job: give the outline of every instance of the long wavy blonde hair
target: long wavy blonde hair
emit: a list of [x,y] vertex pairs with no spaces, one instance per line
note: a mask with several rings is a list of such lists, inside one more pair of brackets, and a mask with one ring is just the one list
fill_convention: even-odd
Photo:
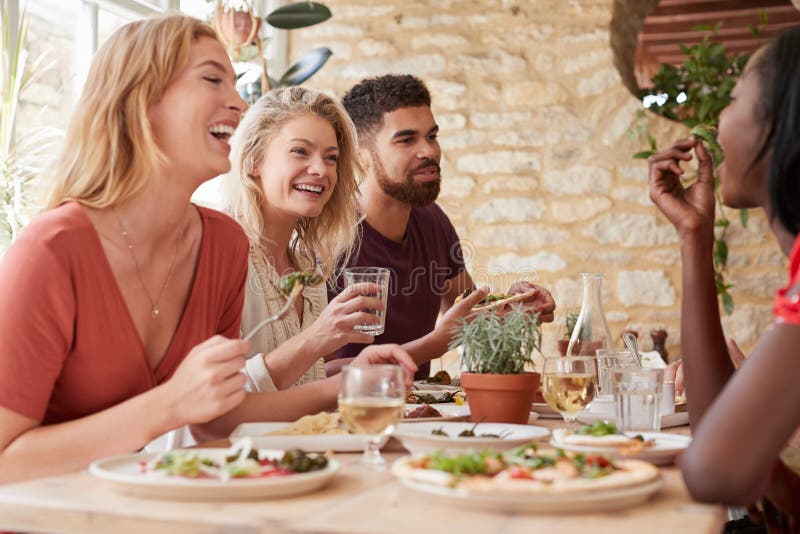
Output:
[[213,29],[202,21],[186,16],[173,14],[156,17],[127,24],[112,35],[95,55],[82,93],[69,124],[61,153],[52,171],[55,182],[46,205],[49,209],[71,200],[96,208],[108,207],[129,199],[145,187],[165,157],[157,145],[147,116],[148,108],[161,98],[169,84],[188,62],[192,42],[201,37],[218,38]]
[[261,166],[272,136],[287,121],[304,114],[314,114],[329,122],[334,129],[338,145],[337,181],[332,194],[319,216],[313,218],[303,217],[299,219],[289,245],[289,258],[295,268],[299,269],[306,263],[313,265],[328,279],[337,267],[346,265],[357,244],[359,215],[357,176],[363,176],[356,152],[357,148],[355,128],[346,111],[335,99],[320,92],[300,87],[278,88],[265,94],[249,109],[231,140],[231,170],[223,179],[223,191],[225,210],[243,226],[253,249],[265,259],[260,243],[266,223],[261,208],[265,199],[260,180],[253,171]]

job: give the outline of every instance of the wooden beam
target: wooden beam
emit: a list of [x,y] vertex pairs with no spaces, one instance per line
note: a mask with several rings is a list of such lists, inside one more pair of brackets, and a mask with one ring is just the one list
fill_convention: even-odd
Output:
[[[643,32],[640,39],[646,43],[675,42],[683,43],[692,42],[698,42],[710,32],[689,31],[681,32],[653,33]],[[749,26],[724,27],[711,39],[726,41],[730,39],[753,38]],[[761,35],[766,36],[773,37],[779,34],[786,29],[798,25],[798,22],[789,21],[789,22],[770,24],[761,30]]]
[[[642,31],[646,34],[651,34],[685,32],[693,31],[696,26],[704,23],[712,25],[719,20],[723,20],[723,27],[746,27],[750,24],[758,25],[760,19],[757,12],[753,13],[745,11],[744,14],[739,14],[734,16],[713,18],[700,20],[700,16],[681,21],[663,21],[664,17],[652,20],[649,18],[645,20]],[[768,25],[788,23],[800,24],[800,12],[793,8],[787,9],[782,9],[778,11],[774,11],[768,14]]]
[[667,5],[662,1],[650,14],[650,16],[667,16],[697,14],[705,14],[715,12],[749,10],[757,10],[778,6],[784,7],[787,6],[791,7],[790,0],[702,0],[696,2],[686,3],[685,1],[671,5]]

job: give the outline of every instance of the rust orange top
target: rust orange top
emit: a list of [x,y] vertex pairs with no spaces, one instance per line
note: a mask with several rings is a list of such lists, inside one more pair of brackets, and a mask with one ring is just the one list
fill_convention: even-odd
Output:
[[215,334],[238,338],[243,302],[247,264],[248,242],[240,226],[226,215],[210,209],[199,207],[203,229],[193,284],[175,333],[160,363],[152,369],[95,229],[83,208],[71,201],[34,219],[8,250],[0,267],[0,405],[45,424],[63,422],[96,413],[144,392],[169,379],[192,347]]

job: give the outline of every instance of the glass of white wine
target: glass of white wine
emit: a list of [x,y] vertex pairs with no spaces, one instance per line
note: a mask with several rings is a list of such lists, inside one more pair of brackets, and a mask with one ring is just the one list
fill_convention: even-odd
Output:
[[560,413],[565,421],[570,422],[575,420],[578,413],[591,403],[595,396],[597,377],[596,358],[592,356],[577,356],[573,357],[549,357],[545,359],[542,375],[543,384],[542,389],[544,398],[549,406]]
[[405,388],[402,370],[398,365],[375,365],[363,367],[347,366],[343,368],[338,397],[338,407],[343,420],[351,432],[368,435],[361,464],[382,469],[386,464],[380,453],[381,439],[391,433],[402,417],[405,398]]

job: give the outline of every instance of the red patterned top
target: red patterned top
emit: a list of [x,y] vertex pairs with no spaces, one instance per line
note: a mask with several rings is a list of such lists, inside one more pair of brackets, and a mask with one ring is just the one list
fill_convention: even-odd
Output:
[[795,241],[793,248],[790,254],[789,269],[789,280],[788,284],[777,292],[773,306],[773,320],[775,324],[786,323],[800,325],[800,236],[798,236]]

